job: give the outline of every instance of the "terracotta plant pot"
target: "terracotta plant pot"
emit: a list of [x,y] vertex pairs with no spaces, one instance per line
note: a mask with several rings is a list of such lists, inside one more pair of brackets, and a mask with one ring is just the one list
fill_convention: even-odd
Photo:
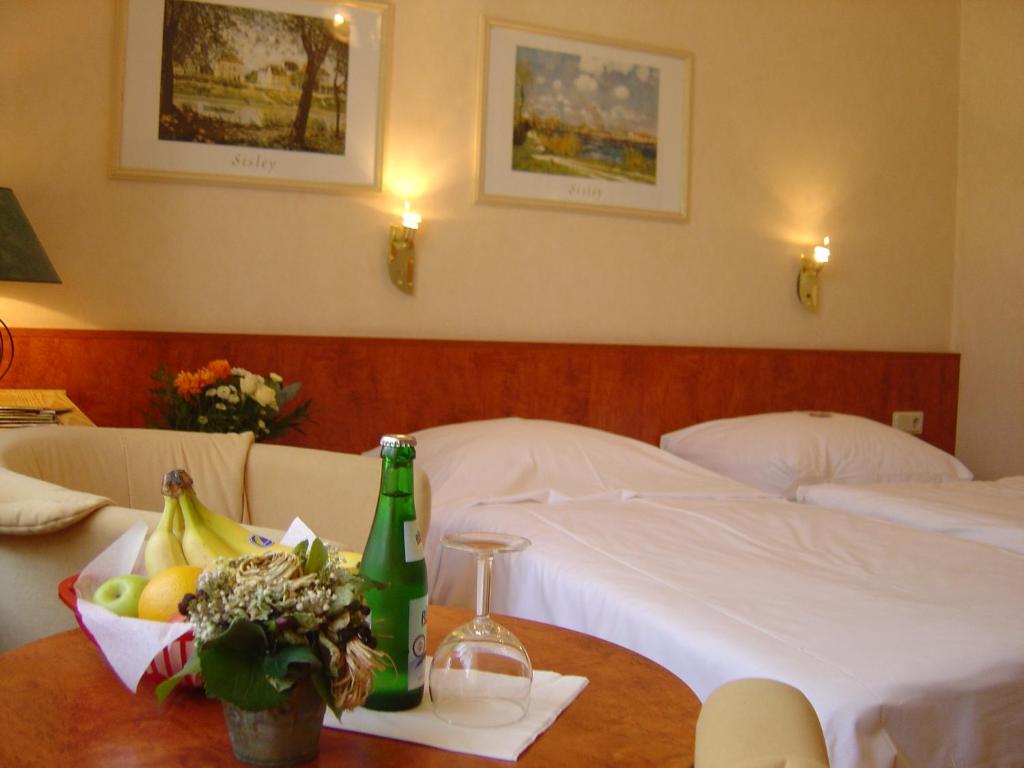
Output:
[[273,709],[256,711],[246,711],[226,702],[222,702],[227,727],[235,757],[242,762],[257,766],[288,766],[313,760],[319,753],[320,735],[326,706],[307,676],[297,682],[285,703]]

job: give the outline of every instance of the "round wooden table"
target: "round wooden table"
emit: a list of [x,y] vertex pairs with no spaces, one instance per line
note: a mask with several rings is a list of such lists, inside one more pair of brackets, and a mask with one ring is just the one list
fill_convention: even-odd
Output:
[[[180,766],[202,768],[236,765],[226,731],[220,703],[194,691],[174,698],[162,707],[156,703],[152,683],[145,680],[134,695],[119,682],[95,646],[78,629],[42,639],[0,655],[0,765],[7,767],[68,765],[113,768]],[[691,766],[699,701],[684,683],[660,666],[628,650],[593,637],[544,624],[496,616],[525,643],[536,669],[588,677],[590,683],[548,730],[520,755],[517,766]],[[340,766],[413,766],[417,768],[501,765],[506,763],[400,741],[325,728],[322,733],[320,758],[307,765]],[[467,611],[431,605],[428,628],[430,651],[457,624],[469,618]]]

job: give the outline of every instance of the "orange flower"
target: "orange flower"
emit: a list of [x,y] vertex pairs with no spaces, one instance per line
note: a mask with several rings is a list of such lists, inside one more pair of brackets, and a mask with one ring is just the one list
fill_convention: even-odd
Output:
[[180,396],[187,398],[192,395],[197,394],[202,390],[203,385],[197,372],[179,371],[174,380],[174,385]]
[[206,367],[215,380],[225,379],[230,377],[231,373],[231,367],[229,363],[226,359],[219,359],[215,360],[211,360]]

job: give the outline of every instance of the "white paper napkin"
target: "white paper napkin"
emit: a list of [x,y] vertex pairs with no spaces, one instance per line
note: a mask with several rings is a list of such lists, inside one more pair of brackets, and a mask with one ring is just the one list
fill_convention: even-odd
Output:
[[278,543],[284,546],[293,547],[300,542],[304,540],[311,544],[317,536],[299,517],[295,517]]
[[442,749],[515,762],[521,753],[543,733],[588,684],[587,678],[534,670],[529,709],[523,720],[510,725],[493,728],[474,728],[451,725],[434,716],[428,694],[415,709],[398,712],[381,712],[359,708],[344,713],[340,721],[328,710],[325,715],[324,726],[422,744]]
[[140,522],[133,525],[81,571],[75,583],[78,610],[82,618],[82,622],[95,639],[111,667],[127,688],[136,692],[140,680],[153,658],[165,647],[190,630],[192,625],[184,622],[165,623],[118,616],[106,609],[91,602],[91,596],[97,587],[111,577],[131,573],[144,573],[140,555],[147,532],[147,524]]

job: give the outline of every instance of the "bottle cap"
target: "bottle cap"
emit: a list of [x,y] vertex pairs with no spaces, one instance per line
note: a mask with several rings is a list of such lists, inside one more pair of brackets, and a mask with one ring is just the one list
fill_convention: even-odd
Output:
[[381,437],[380,443],[381,447],[416,447],[416,439],[413,435],[395,434],[389,434]]

